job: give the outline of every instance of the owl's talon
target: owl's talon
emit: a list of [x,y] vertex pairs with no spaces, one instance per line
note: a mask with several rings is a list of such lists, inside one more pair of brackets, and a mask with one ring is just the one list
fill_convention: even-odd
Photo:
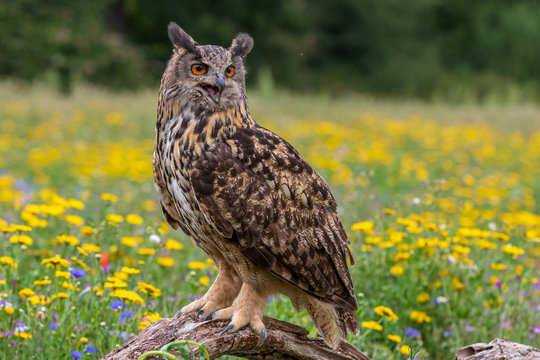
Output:
[[198,321],[199,317],[203,315],[204,313],[204,311],[202,310],[198,310],[195,317],[195,321]]
[[221,335],[222,337],[225,333],[234,328],[234,325],[230,324],[221,332],[220,336]]
[[182,310],[180,310],[176,312],[174,316],[175,317],[181,314],[182,314]]
[[268,336],[268,332],[266,328],[264,328],[262,332],[263,332],[263,339],[261,343],[261,344],[265,344],[264,343],[266,340]]
[[212,312],[208,314],[203,318],[203,321],[210,320],[212,320],[214,317],[216,313],[214,312]]

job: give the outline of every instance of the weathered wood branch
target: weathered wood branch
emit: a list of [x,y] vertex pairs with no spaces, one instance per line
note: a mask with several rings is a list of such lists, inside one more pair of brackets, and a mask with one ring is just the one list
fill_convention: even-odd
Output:
[[[177,340],[190,340],[205,345],[212,360],[224,355],[232,355],[257,360],[290,360],[294,359],[305,360],[370,360],[367,356],[349,344],[342,344],[336,351],[327,346],[322,339],[307,337],[308,331],[301,327],[285,322],[270,318],[263,318],[268,331],[268,339],[264,342],[248,328],[232,333],[221,334],[228,322],[218,321],[195,322],[193,313],[179,315],[173,318],[162,319],[152,324],[138,334],[132,337],[121,346],[105,356],[102,360],[135,360],[143,353],[154,350],[158,350],[164,345]],[[491,360],[495,359],[514,360],[540,360],[540,350],[533,347],[512,342],[505,339],[495,339],[488,344],[480,343],[469,345],[458,350],[455,360]],[[193,348],[196,359],[198,355],[197,349]],[[146,359],[162,359],[155,356]]]
[[530,346],[512,342],[502,338],[497,338],[488,344],[482,343],[473,344],[459,349],[455,360],[491,360],[495,359],[508,360],[540,360],[540,350],[537,349]]
[[[127,341],[121,346],[105,356],[102,360],[135,360],[143,353],[154,350],[158,350],[164,345],[177,340],[190,340],[205,345],[212,360],[224,355],[232,355],[257,360],[262,359],[283,360],[287,359],[316,360],[370,360],[368,357],[351,345],[343,343],[336,351],[327,346],[322,339],[307,337],[308,331],[301,327],[289,323],[266,317],[263,319],[268,331],[268,337],[264,343],[248,328],[232,333],[220,335],[229,322],[218,321],[194,322],[194,313],[177,315],[173,318],[162,319],[152,324],[138,334]],[[150,357],[146,359],[161,359],[161,357]],[[194,352],[198,357],[198,351]]]

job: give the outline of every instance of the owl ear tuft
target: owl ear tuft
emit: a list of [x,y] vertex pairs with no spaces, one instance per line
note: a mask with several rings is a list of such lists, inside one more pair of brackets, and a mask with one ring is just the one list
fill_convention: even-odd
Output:
[[174,22],[170,22],[168,25],[168,34],[171,41],[175,48],[182,48],[192,53],[197,53],[196,49],[195,42],[192,37],[188,34],[178,25]]
[[240,56],[243,60],[247,56],[253,47],[254,42],[251,36],[246,33],[238,33],[233,40],[231,45],[229,49],[232,53],[233,57]]

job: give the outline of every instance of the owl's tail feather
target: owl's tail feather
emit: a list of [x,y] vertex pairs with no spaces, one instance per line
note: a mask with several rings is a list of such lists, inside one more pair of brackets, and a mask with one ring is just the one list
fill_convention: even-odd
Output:
[[335,306],[311,296],[305,296],[303,303],[301,307],[305,307],[312,318],[319,333],[328,345],[335,349],[342,341],[346,341],[348,332],[354,335],[359,333],[358,321],[355,315],[354,311],[333,307]]
[[359,325],[358,320],[354,311],[344,309],[340,308],[336,308],[337,322],[340,332],[344,338],[346,338],[347,332],[353,335],[359,335]]

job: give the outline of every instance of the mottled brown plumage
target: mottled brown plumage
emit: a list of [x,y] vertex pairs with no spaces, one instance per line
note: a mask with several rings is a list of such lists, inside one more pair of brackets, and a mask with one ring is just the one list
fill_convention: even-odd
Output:
[[348,333],[358,334],[358,324],[354,311],[358,308],[346,260],[352,261],[347,237],[336,211],[336,203],[327,184],[298,153],[290,144],[272,132],[257,125],[249,114],[245,92],[245,73],[243,61],[254,43],[248,34],[238,34],[228,49],[213,45],[199,46],[178,25],[170,23],[169,34],[175,50],[162,79],[159,97],[156,142],[153,164],[156,184],[165,218],[174,229],[180,228],[213,259],[219,270],[218,277],[205,296],[185,307],[181,311],[195,311],[213,319],[230,319],[232,331],[247,325],[262,336],[266,334],[261,318],[269,294],[282,293],[289,296],[297,309],[306,308],[324,339],[334,346]]

